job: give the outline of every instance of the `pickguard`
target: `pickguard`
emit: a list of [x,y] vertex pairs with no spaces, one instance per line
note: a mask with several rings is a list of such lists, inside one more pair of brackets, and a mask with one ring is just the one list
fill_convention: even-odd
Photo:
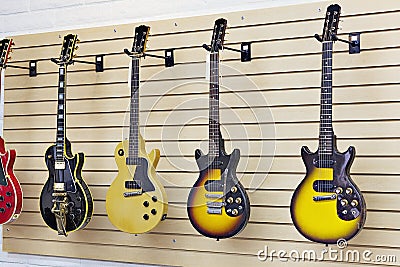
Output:
[[[4,167],[1,161],[0,164],[0,185],[5,186],[7,186],[8,182],[7,184],[7,181]],[[1,156],[0,158],[2,158]]]
[[[63,170],[55,170],[55,175],[58,176],[59,176],[63,181],[64,179],[65,189],[67,192],[76,193],[76,186],[74,176],[73,176],[70,164],[68,160],[64,160],[65,162],[65,169]],[[64,177],[60,177],[61,174]]]
[[[77,190],[73,173],[73,169],[74,171],[76,166],[76,163],[74,158],[67,160],[69,159],[64,159],[65,165],[65,169],[61,170],[57,169],[55,169],[55,164],[56,146],[52,146],[51,149],[51,157],[47,156],[50,162],[49,166],[54,174],[55,181],[63,181],[65,185],[65,190],[68,192],[75,193]],[[71,166],[71,161],[72,163],[75,166]]]
[[133,176],[133,180],[125,182],[125,188],[128,189],[142,189],[142,192],[151,192],[155,191],[155,187],[151,181],[148,175],[148,161],[144,158],[138,158],[136,162],[136,167],[135,172]]

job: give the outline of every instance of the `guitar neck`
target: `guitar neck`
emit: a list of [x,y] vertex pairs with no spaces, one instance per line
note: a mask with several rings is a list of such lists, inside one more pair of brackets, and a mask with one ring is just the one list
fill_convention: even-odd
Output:
[[5,69],[1,68],[0,73],[0,137],[4,136],[3,135],[4,119],[4,94],[5,90],[4,81],[5,73]]
[[[66,80],[67,67],[65,63],[64,65],[60,65],[59,70],[58,94],[57,117],[57,122],[56,145],[56,170],[59,166],[62,170],[64,165],[65,149],[65,143],[66,139],[65,135],[66,115],[66,100],[65,98]],[[62,181],[55,181],[58,182],[64,182]]]
[[321,44],[323,44],[322,55],[322,72],[321,87],[320,120],[319,147],[319,152],[320,160],[325,157],[329,159],[333,152],[333,138],[332,115],[332,57],[333,41],[325,41]]
[[132,60],[131,85],[130,115],[129,140],[129,151],[127,159],[127,165],[134,165],[137,160],[139,156],[139,73],[140,61],[139,57],[133,57]]
[[209,107],[209,155],[215,157],[219,155],[220,144],[219,143],[220,141],[219,136],[220,138],[219,100],[219,52],[214,52],[210,54],[210,68]]

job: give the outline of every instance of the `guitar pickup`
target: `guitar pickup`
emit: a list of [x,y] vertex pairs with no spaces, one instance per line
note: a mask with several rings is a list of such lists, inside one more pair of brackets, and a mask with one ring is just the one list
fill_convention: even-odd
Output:
[[127,157],[126,160],[126,164],[129,165],[136,165],[136,166],[140,165],[141,161],[139,158],[131,158]]
[[135,191],[131,192],[124,192],[123,195],[125,197],[131,197],[135,196],[142,195],[142,191]]
[[333,194],[329,196],[315,196],[314,195],[313,200],[317,202],[319,201],[332,200],[336,199],[336,194]]
[[205,183],[204,188],[205,186],[206,191],[211,192],[222,192],[224,187],[221,181],[219,180],[207,180]]
[[214,202],[208,201],[210,202],[206,202],[208,203],[206,204],[208,208],[221,208],[225,205],[224,204],[223,202]]
[[64,183],[54,183],[53,188],[53,190],[58,191],[63,191],[65,190]]
[[64,161],[60,162],[57,162],[56,160],[55,165],[55,169],[58,170],[64,170],[65,168],[65,163]]
[[210,194],[208,193],[204,195],[206,196],[204,197],[214,199],[219,199],[223,197],[223,194]]
[[222,209],[220,208],[207,208],[207,213],[210,214],[222,214]]
[[132,181],[125,181],[125,188],[128,189],[140,189],[142,188],[140,184],[136,181],[134,180],[130,180]]

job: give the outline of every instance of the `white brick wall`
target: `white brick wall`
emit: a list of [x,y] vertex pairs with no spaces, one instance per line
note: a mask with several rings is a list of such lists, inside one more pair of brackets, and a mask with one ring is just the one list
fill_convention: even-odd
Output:
[[[316,2],[321,0],[196,0],[100,0],[0,0],[0,38],[30,33],[47,32],[59,30],[80,28],[138,22],[179,17],[184,17],[244,10],[310,2]],[[24,267],[28,266],[57,267],[134,267],[140,265],[85,260],[15,254],[0,252],[0,267]],[[0,237],[2,235],[0,226]]]

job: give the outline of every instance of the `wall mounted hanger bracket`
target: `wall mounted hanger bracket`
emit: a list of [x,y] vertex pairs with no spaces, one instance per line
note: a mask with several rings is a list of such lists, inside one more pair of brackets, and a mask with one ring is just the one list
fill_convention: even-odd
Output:
[[[225,49],[228,50],[241,53],[241,62],[244,62],[251,61],[251,42],[242,42],[241,45],[241,49],[236,49],[225,46],[219,46],[221,50]],[[206,50],[210,52],[211,50],[211,49],[207,44],[203,44],[202,47]]]
[[7,65],[3,65],[0,67],[7,68],[11,68],[24,69],[29,70],[29,77],[36,77],[37,75],[37,61],[35,60],[30,60],[29,63],[29,67],[18,66],[14,65],[6,64]]
[[[349,36],[349,40],[346,40],[338,38],[337,35],[333,34],[331,36],[333,41],[338,41],[343,42],[349,44],[349,54],[356,54],[360,53],[360,33],[350,33]],[[315,34],[314,37],[316,39],[320,42],[323,42],[322,38],[317,34]]]
[[[174,66],[174,49],[166,49],[164,53],[164,56],[155,55],[147,53],[144,53],[140,56],[142,57],[146,57],[146,56],[163,59],[165,60],[165,67],[170,67]],[[124,52],[124,53],[131,57],[135,56],[135,54],[131,52],[127,49],[125,47]]]
[[[104,70],[104,55],[96,55],[95,57],[95,61],[93,62],[79,60],[75,60],[75,59],[71,61],[70,62],[69,64],[79,63],[95,65],[95,71],[98,72],[103,72]],[[51,61],[58,65],[62,64],[63,63],[58,60],[59,59],[51,58]]]

